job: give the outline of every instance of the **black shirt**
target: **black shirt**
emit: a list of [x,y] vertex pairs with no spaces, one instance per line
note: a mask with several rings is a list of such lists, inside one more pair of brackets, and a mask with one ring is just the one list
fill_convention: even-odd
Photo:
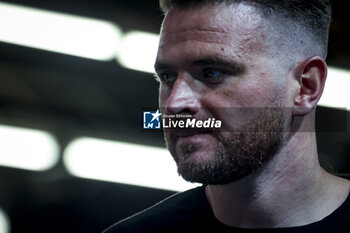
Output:
[[142,233],[156,233],[179,232],[204,232],[227,233],[231,232],[244,233],[258,233],[262,232],[281,233],[289,232],[298,233],[304,232],[313,233],[322,232],[333,233],[350,232],[350,195],[341,206],[328,216],[320,221],[303,226],[287,228],[259,229],[241,229],[227,226],[217,220],[214,215],[206,197],[204,185],[181,193],[178,193],[143,211],[119,222],[107,229],[104,233]]

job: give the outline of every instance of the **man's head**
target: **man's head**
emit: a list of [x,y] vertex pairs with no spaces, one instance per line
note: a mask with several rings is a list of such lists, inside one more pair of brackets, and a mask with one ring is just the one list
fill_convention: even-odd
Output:
[[204,5],[210,6],[211,5],[224,4],[229,5],[242,3],[254,7],[264,19],[264,27],[268,36],[272,47],[274,47],[276,52],[281,51],[278,55],[285,56],[285,51],[290,55],[297,55],[294,53],[300,53],[301,56],[308,57],[314,55],[318,55],[325,59],[327,55],[328,39],[329,29],[331,18],[331,6],[328,0],[242,0],[160,0],[160,7],[166,15],[171,8],[184,9],[189,9]]
[[[220,131],[204,130],[165,130],[165,137],[168,148],[178,165],[178,171],[186,179],[190,181],[213,184],[223,184],[238,180],[250,174],[272,158],[285,143],[284,133],[290,129],[295,116],[307,115],[310,111],[305,109],[314,107],[322,92],[326,71],[326,66],[322,58],[326,56],[329,20],[327,4],[318,1],[198,1],[183,1],[160,1],[166,14],[162,27],[158,54],[155,68],[161,82],[159,100],[163,113],[174,114],[187,113],[198,119],[216,118],[223,122],[223,127]],[[321,14],[325,15],[321,21],[314,22],[309,18],[313,14]],[[298,106],[302,109],[286,113],[283,109]],[[315,4],[309,9],[303,9],[301,5],[311,7],[311,2]]]

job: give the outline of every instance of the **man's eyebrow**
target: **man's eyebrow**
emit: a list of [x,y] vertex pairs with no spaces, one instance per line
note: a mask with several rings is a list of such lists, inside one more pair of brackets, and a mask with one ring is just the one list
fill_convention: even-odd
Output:
[[244,71],[245,66],[244,65],[244,64],[231,60],[230,61],[216,57],[210,57],[198,60],[197,60],[193,62],[193,65],[206,66],[213,66],[215,65],[222,66],[239,71]]
[[[215,57],[207,57],[205,58],[196,60],[192,62],[189,62],[193,65],[198,66],[221,66],[240,72],[244,72],[245,68],[244,64],[231,60],[229,61],[221,58]],[[159,70],[168,70],[173,68],[173,66],[169,64],[160,61],[156,61],[154,67],[156,71]]]
[[171,65],[158,61],[156,61],[154,67],[154,68],[156,71],[159,70],[166,70],[171,68]]

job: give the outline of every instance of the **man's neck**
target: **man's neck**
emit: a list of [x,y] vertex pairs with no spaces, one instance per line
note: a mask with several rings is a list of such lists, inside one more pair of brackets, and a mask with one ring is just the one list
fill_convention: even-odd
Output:
[[[244,228],[265,228],[288,227],[299,226],[318,221],[329,215],[342,204],[348,195],[350,186],[348,181],[334,176],[323,170],[318,163],[315,134],[313,133],[297,133],[296,137],[288,142],[274,158],[257,171],[241,180],[225,185],[208,185],[206,188],[206,194],[209,202],[217,219],[223,223],[230,226]],[[297,141],[299,146],[294,146]]]

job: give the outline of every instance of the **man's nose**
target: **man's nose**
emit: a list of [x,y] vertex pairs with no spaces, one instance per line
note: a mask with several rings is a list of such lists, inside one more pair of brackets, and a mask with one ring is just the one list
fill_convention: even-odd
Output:
[[183,77],[179,77],[175,82],[172,88],[170,95],[168,99],[166,108],[169,113],[172,114],[187,113],[193,115],[199,111],[200,104],[199,100],[199,96],[194,85],[193,80],[189,80]]

